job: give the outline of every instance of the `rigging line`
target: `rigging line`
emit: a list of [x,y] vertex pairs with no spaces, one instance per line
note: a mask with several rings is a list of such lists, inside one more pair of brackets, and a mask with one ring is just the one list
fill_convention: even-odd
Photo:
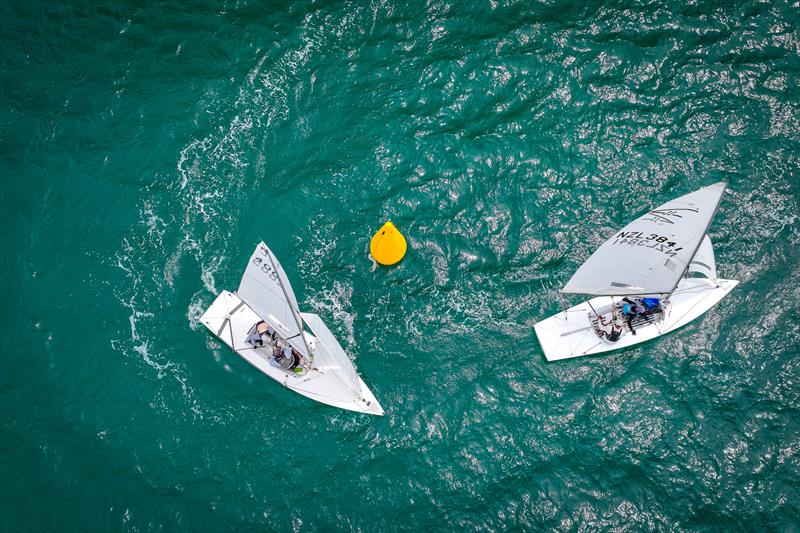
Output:
[[601,342],[603,341],[599,342],[593,346],[584,351],[582,355],[584,355],[588,354],[589,351],[592,350],[603,343]]
[[697,302],[690,307],[679,317],[673,322],[676,323],[682,319],[713,293],[713,290],[708,292],[704,295],[699,298]]
[[558,298],[563,308],[565,321],[567,319],[567,315],[566,314],[568,310],[569,306],[567,301],[562,291],[558,289],[557,294]]
[[585,340],[587,335],[589,334],[587,329],[587,331],[585,331],[583,335],[578,342],[581,343]]
[[261,347],[251,346],[250,347],[244,346],[246,347],[238,348],[234,351],[240,352],[241,351],[256,350],[261,348],[265,348],[262,346]]
[[[300,388],[299,386],[295,386],[287,384],[286,387],[293,390],[298,391],[302,391],[306,394],[323,398],[327,398],[338,401],[342,401],[341,397],[332,396],[320,393],[315,391],[311,391],[307,389]],[[366,399],[362,396],[358,399],[364,400]]]

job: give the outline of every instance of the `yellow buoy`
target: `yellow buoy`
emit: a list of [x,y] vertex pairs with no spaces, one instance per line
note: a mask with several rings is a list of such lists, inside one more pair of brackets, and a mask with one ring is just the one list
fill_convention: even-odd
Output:
[[388,220],[372,238],[370,244],[370,252],[373,259],[379,263],[386,266],[392,265],[400,261],[405,255],[407,248],[406,240],[396,227]]

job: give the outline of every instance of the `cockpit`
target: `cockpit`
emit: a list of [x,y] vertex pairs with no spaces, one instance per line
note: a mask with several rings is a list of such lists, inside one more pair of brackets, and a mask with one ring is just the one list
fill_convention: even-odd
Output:
[[304,374],[310,367],[310,362],[289,342],[285,339],[267,322],[262,320],[253,325],[249,331],[246,342],[270,359],[271,364],[293,374]]

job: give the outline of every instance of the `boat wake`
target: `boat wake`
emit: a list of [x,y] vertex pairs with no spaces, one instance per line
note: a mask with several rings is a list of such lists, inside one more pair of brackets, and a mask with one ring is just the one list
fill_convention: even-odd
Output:
[[[190,329],[201,329],[200,316],[219,292],[217,279],[230,254],[231,236],[240,234],[240,212],[250,190],[265,177],[268,162],[258,148],[272,129],[288,119],[290,102],[287,90],[300,67],[312,56],[330,43],[316,33],[320,25],[306,20],[297,42],[274,59],[263,53],[243,80],[235,101],[231,102],[208,91],[198,103],[198,113],[208,112],[222,117],[223,125],[214,126],[205,134],[187,143],[178,155],[174,175],[155,175],[140,204],[139,220],[122,241],[113,260],[113,266],[123,272],[126,281],[113,288],[118,303],[129,311],[129,329],[119,331],[112,343],[113,350],[135,357],[154,370],[158,380],[171,377],[179,384],[180,393],[189,401],[195,403],[187,367],[181,363],[187,356],[181,347],[158,351],[155,346],[169,346],[170,327],[158,319],[162,311],[186,299],[184,287],[203,286],[189,295],[185,315]],[[348,348],[355,346],[353,313],[349,310],[352,287],[338,282],[317,284],[331,288],[309,296],[310,307],[343,324]],[[335,248],[335,239],[320,239],[318,245],[310,247],[298,266],[318,270],[329,250]],[[219,344],[209,338],[208,343],[217,364],[224,365]],[[329,236],[334,228],[326,227],[321,230]]]

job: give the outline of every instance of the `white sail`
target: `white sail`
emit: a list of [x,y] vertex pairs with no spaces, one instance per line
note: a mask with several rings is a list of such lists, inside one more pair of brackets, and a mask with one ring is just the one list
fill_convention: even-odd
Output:
[[241,281],[237,294],[245,302],[263,319],[275,328],[278,333],[289,341],[305,356],[312,356],[302,333],[302,322],[296,298],[282,267],[265,243],[260,242],[251,257]]
[[302,313],[301,316],[316,338],[314,366],[324,373],[330,372],[355,392],[361,395],[361,383],[354,366],[341,346],[319,316],[311,313]]
[[651,210],[626,226],[600,246],[576,272],[564,287],[562,292],[598,295],[629,295],[669,293],[674,290],[696,253],[716,211],[726,186],[723,181],[680,197]]
[[712,280],[716,280],[717,278],[715,258],[712,244],[708,235],[705,235],[697,252],[691,261],[688,270],[691,273],[699,273]]

